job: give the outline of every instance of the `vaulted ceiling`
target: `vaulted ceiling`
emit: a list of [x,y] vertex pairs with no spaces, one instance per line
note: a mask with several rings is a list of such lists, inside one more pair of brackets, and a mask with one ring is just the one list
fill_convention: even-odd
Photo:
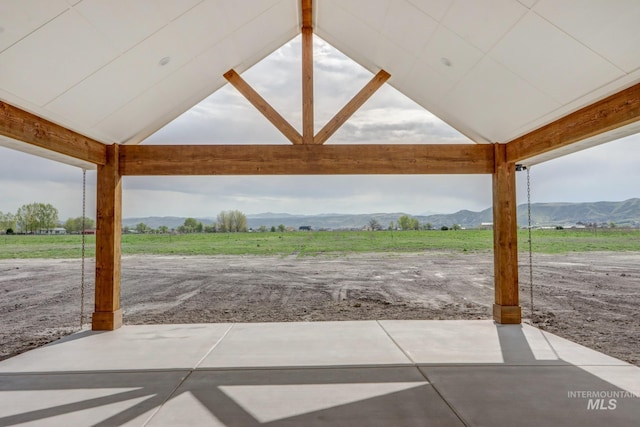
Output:
[[[388,83],[476,142],[507,142],[640,81],[640,0],[314,0],[313,25],[316,34],[375,74],[381,68],[392,74]],[[233,68],[240,74],[301,32],[300,0],[4,0],[0,2],[0,100],[105,143],[138,143],[227,83],[222,74]]]

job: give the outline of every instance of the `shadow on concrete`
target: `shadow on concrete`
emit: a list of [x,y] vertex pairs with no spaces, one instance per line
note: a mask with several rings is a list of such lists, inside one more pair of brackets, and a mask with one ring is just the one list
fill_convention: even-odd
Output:
[[[625,391],[575,365],[557,360],[552,366],[546,360],[537,360],[521,328],[515,327],[497,328],[505,364],[421,364],[417,366],[281,367],[154,370],[127,370],[108,372],[49,372],[0,374],[0,427],[29,422],[47,425],[53,417],[63,417],[85,411],[81,422],[73,425],[111,426],[132,423],[142,425],[182,425],[191,423],[234,427],[255,426],[413,426],[541,426],[632,426],[640,419],[640,399],[629,397],[606,397]],[[571,397],[570,392],[600,392],[606,396],[597,403],[585,397]],[[85,395],[62,403],[58,397],[75,390]],[[613,366],[612,369],[625,369],[627,366]],[[616,399],[613,409],[610,399]]]

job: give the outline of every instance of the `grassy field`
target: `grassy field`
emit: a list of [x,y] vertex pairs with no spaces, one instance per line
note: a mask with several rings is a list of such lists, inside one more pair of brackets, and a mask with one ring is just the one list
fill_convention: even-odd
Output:
[[[386,252],[454,251],[461,252],[492,251],[492,230],[473,230],[445,231],[389,231],[369,232],[361,231],[327,232],[245,233],[170,235],[123,235],[122,240],[122,254],[189,255],[282,255],[314,256],[325,253]],[[533,251],[543,253],[555,253],[601,251],[640,251],[640,230],[607,229],[594,231],[590,230],[533,230]],[[54,236],[4,236],[0,237],[0,259],[23,258],[78,258],[81,253],[81,236],[74,235]],[[95,252],[95,236],[87,236],[86,255],[93,258]],[[519,250],[527,250],[527,230],[519,230]]]

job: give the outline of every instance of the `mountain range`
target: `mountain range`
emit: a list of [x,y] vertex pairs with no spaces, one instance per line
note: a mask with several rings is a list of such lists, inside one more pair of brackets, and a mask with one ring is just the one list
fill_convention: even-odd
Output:
[[[414,217],[422,224],[431,223],[434,228],[456,224],[468,228],[476,228],[482,224],[492,222],[492,207],[479,212],[464,210],[449,214],[413,215],[402,213],[340,214],[298,215],[283,213],[247,214],[247,221],[250,228],[256,229],[262,226],[269,228],[282,224],[288,227],[298,228],[302,226],[309,226],[313,229],[360,229],[367,225],[374,218],[383,228],[387,228],[391,222],[396,223],[399,217],[406,215]],[[605,224],[614,223],[618,226],[640,227],[640,197],[618,202],[552,203],[532,203],[531,208],[532,226],[572,226],[578,224]],[[132,227],[141,222],[152,228],[164,225],[170,228],[176,228],[184,223],[185,217],[146,217],[142,218],[123,218],[123,226]],[[526,227],[528,214],[527,204],[518,205],[518,224]],[[216,220],[212,217],[195,218],[206,225],[211,224]]]

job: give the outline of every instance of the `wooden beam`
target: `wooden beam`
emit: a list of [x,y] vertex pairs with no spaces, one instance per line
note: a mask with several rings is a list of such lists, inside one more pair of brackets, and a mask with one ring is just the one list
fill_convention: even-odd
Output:
[[515,163],[507,161],[505,144],[494,144],[495,171],[492,176],[493,196],[494,246],[494,270],[495,302],[493,308],[493,317],[496,322],[506,324],[521,323],[521,309],[519,305],[518,272],[517,227],[516,193],[515,174]]
[[28,144],[76,159],[98,165],[104,165],[106,161],[106,145],[32,114],[6,103],[0,101],[0,135]]
[[485,174],[494,172],[493,146],[487,144],[416,145],[204,145],[145,145],[120,147],[120,170],[123,176],[128,175],[328,175],[351,174]]
[[336,114],[318,133],[314,139],[314,144],[322,144],[332,136],[366,101],[390,78],[390,74],[383,70],[381,70]]
[[262,97],[238,74],[232,69],[225,73],[224,77],[253,105],[273,124],[294,144],[302,144],[302,137],[298,131],[294,128]]
[[314,144],[314,104],[313,59],[313,30],[309,27],[303,27],[302,30],[302,118],[303,133],[302,140],[304,144]]
[[312,144],[314,137],[314,92],[313,69],[313,39],[312,16],[312,0],[301,0],[302,26],[301,33],[302,31],[302,130],[303,128],[302,138],[303,144]]
[[627,125],[640,120],[640,83],[621,91],[600,101],[583,108],[556,121],[511,141],[507,145],[507,158],[509,162],[519,162],[572,144]]
[[301,10],[302,24],[302,28],[313,28],[312,19],[312,12],[313,0],[301,0]]
[[120,147],[116,144],[107,147],[107,164],[98,166],[97,177],[97,213],[95,285],[95,309],[92,319],[92,330],[113,330],[119,328],[122,324],[122,314],[120,306],[121,250],[122,197],[121,176],[119,171]]

